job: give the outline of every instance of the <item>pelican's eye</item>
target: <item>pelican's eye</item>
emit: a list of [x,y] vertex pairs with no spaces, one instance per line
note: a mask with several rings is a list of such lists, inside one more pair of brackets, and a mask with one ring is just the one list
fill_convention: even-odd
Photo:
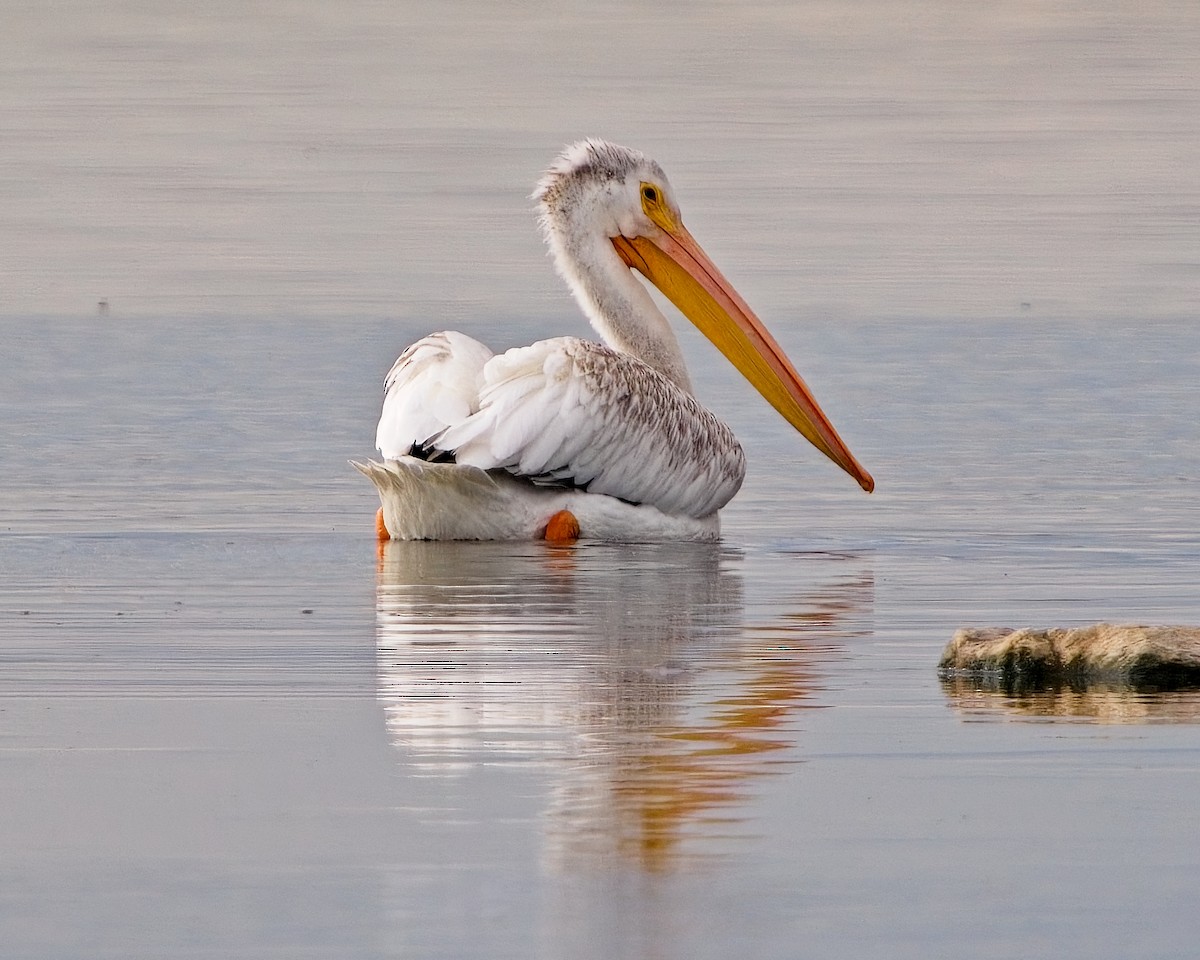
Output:
[[676,227],[676,220],[665,200],[662,188],[650,182],[643,181],[640,185],[641,206],[646,216],[659,227],[672,233]]

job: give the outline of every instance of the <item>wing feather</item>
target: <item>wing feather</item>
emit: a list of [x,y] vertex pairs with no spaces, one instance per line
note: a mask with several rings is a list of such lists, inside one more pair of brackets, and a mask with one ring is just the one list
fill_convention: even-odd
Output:
[[501,469],[533,481],[568,483],[635,503],[650,503],[665,512],[704,517],[721,507],[739,490],[745,470],[743,452],[729,428],[684,391],[644,363],[602,345],[572,338],[557,338],[518,348],[488,359],[482,368],[476,408],[463,420],[448,424],[429,441],[435,448],[452,454],[458,462],[486,469]]
[[384,403],[377,431],[376,446],[386,459],[396,459],[409,453],[415,445],[423,446],[449,426],[464,421],[477,410],[483,368],[493,355],[488,348],[474,339],[452,330],[428,335],[407,348],[396,361],[386,378]]

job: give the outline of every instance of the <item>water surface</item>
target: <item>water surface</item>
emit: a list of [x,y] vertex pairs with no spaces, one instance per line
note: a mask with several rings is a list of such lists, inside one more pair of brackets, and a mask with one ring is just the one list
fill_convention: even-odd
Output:
[[[1189,957],[1194,953],[1200,778],[1196,693],[1096,688],[1013,695],[936,677],[937,656],[958,626],[1200,621],[1198,213],[1200,18],[1191,2],[1137,5],[711,4],[659,11],[636,5],[465,5],[452,29],[441,5],[306,4],[25,5],[10,12],[0,77],[0,356],[0,940],[11,957],[894,957]],[[699,338],[684,335],[699,394],[743,437],[752,469],[715,546],[374,544],[375,493],[345,462],[369,454],[384,372],[404,344],[430,329],[455,326],[504,346],[583,327],[541,253],[525,195],[560,143],[591,132],[645,147],[667,166],[693,230],[772,328],[879,485],[869,498],[803,445]]]

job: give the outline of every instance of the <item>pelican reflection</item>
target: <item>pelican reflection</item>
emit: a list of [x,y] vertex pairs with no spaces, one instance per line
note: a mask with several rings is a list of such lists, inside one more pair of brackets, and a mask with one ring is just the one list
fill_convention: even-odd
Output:
[[748,624],[744,611],[743,556],[716,543],[601,545],[548,549],[542,544],[483,544],[391,542],[381,553],[377,598],[378,682],[390,738],[411,776],[456,777],[478,764],[530,764],[544,773],[548,786],[545,855],[553,862],[612,856],[662,870],[681,857],[684,835],[726,835],[743,821],[738,809],[759,779],[796,760],[796,719],[815,704],[822,662],[848,637],[863,630],[874,588],[855,560],[808,558],[787,571],[800,586],[762,621]]

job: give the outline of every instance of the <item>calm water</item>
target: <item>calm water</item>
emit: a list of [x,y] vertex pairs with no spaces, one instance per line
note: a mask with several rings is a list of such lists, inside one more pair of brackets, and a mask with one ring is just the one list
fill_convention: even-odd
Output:
[[[388,4],[29,5],[7,12],[0,83],[0,711],[0,943],[15,957],[846,957],[1192,957],[1200,863],[1200,693],[1094,688],[1013,697],[936,677],[940,649],[959,625],[1061,625],[1103,620],[1200,623],[1200,325],[1200,12],[1192,2],[1136,4],[705,4],[656,13],[639,5],[468,5]],[[428,329],[453,325],[503,345],[582,327],[542,256],[524,195],[558,144],[591,132],[649,149],[673,176],[690,226],[780,338],[880,487],[870,498],[807,449],[697,337],[685,344],[702,395],[744,438],[753,469],[716,546],[373,544],[374,492],[345,462],[370,452],[383,375],[399,348]]]

